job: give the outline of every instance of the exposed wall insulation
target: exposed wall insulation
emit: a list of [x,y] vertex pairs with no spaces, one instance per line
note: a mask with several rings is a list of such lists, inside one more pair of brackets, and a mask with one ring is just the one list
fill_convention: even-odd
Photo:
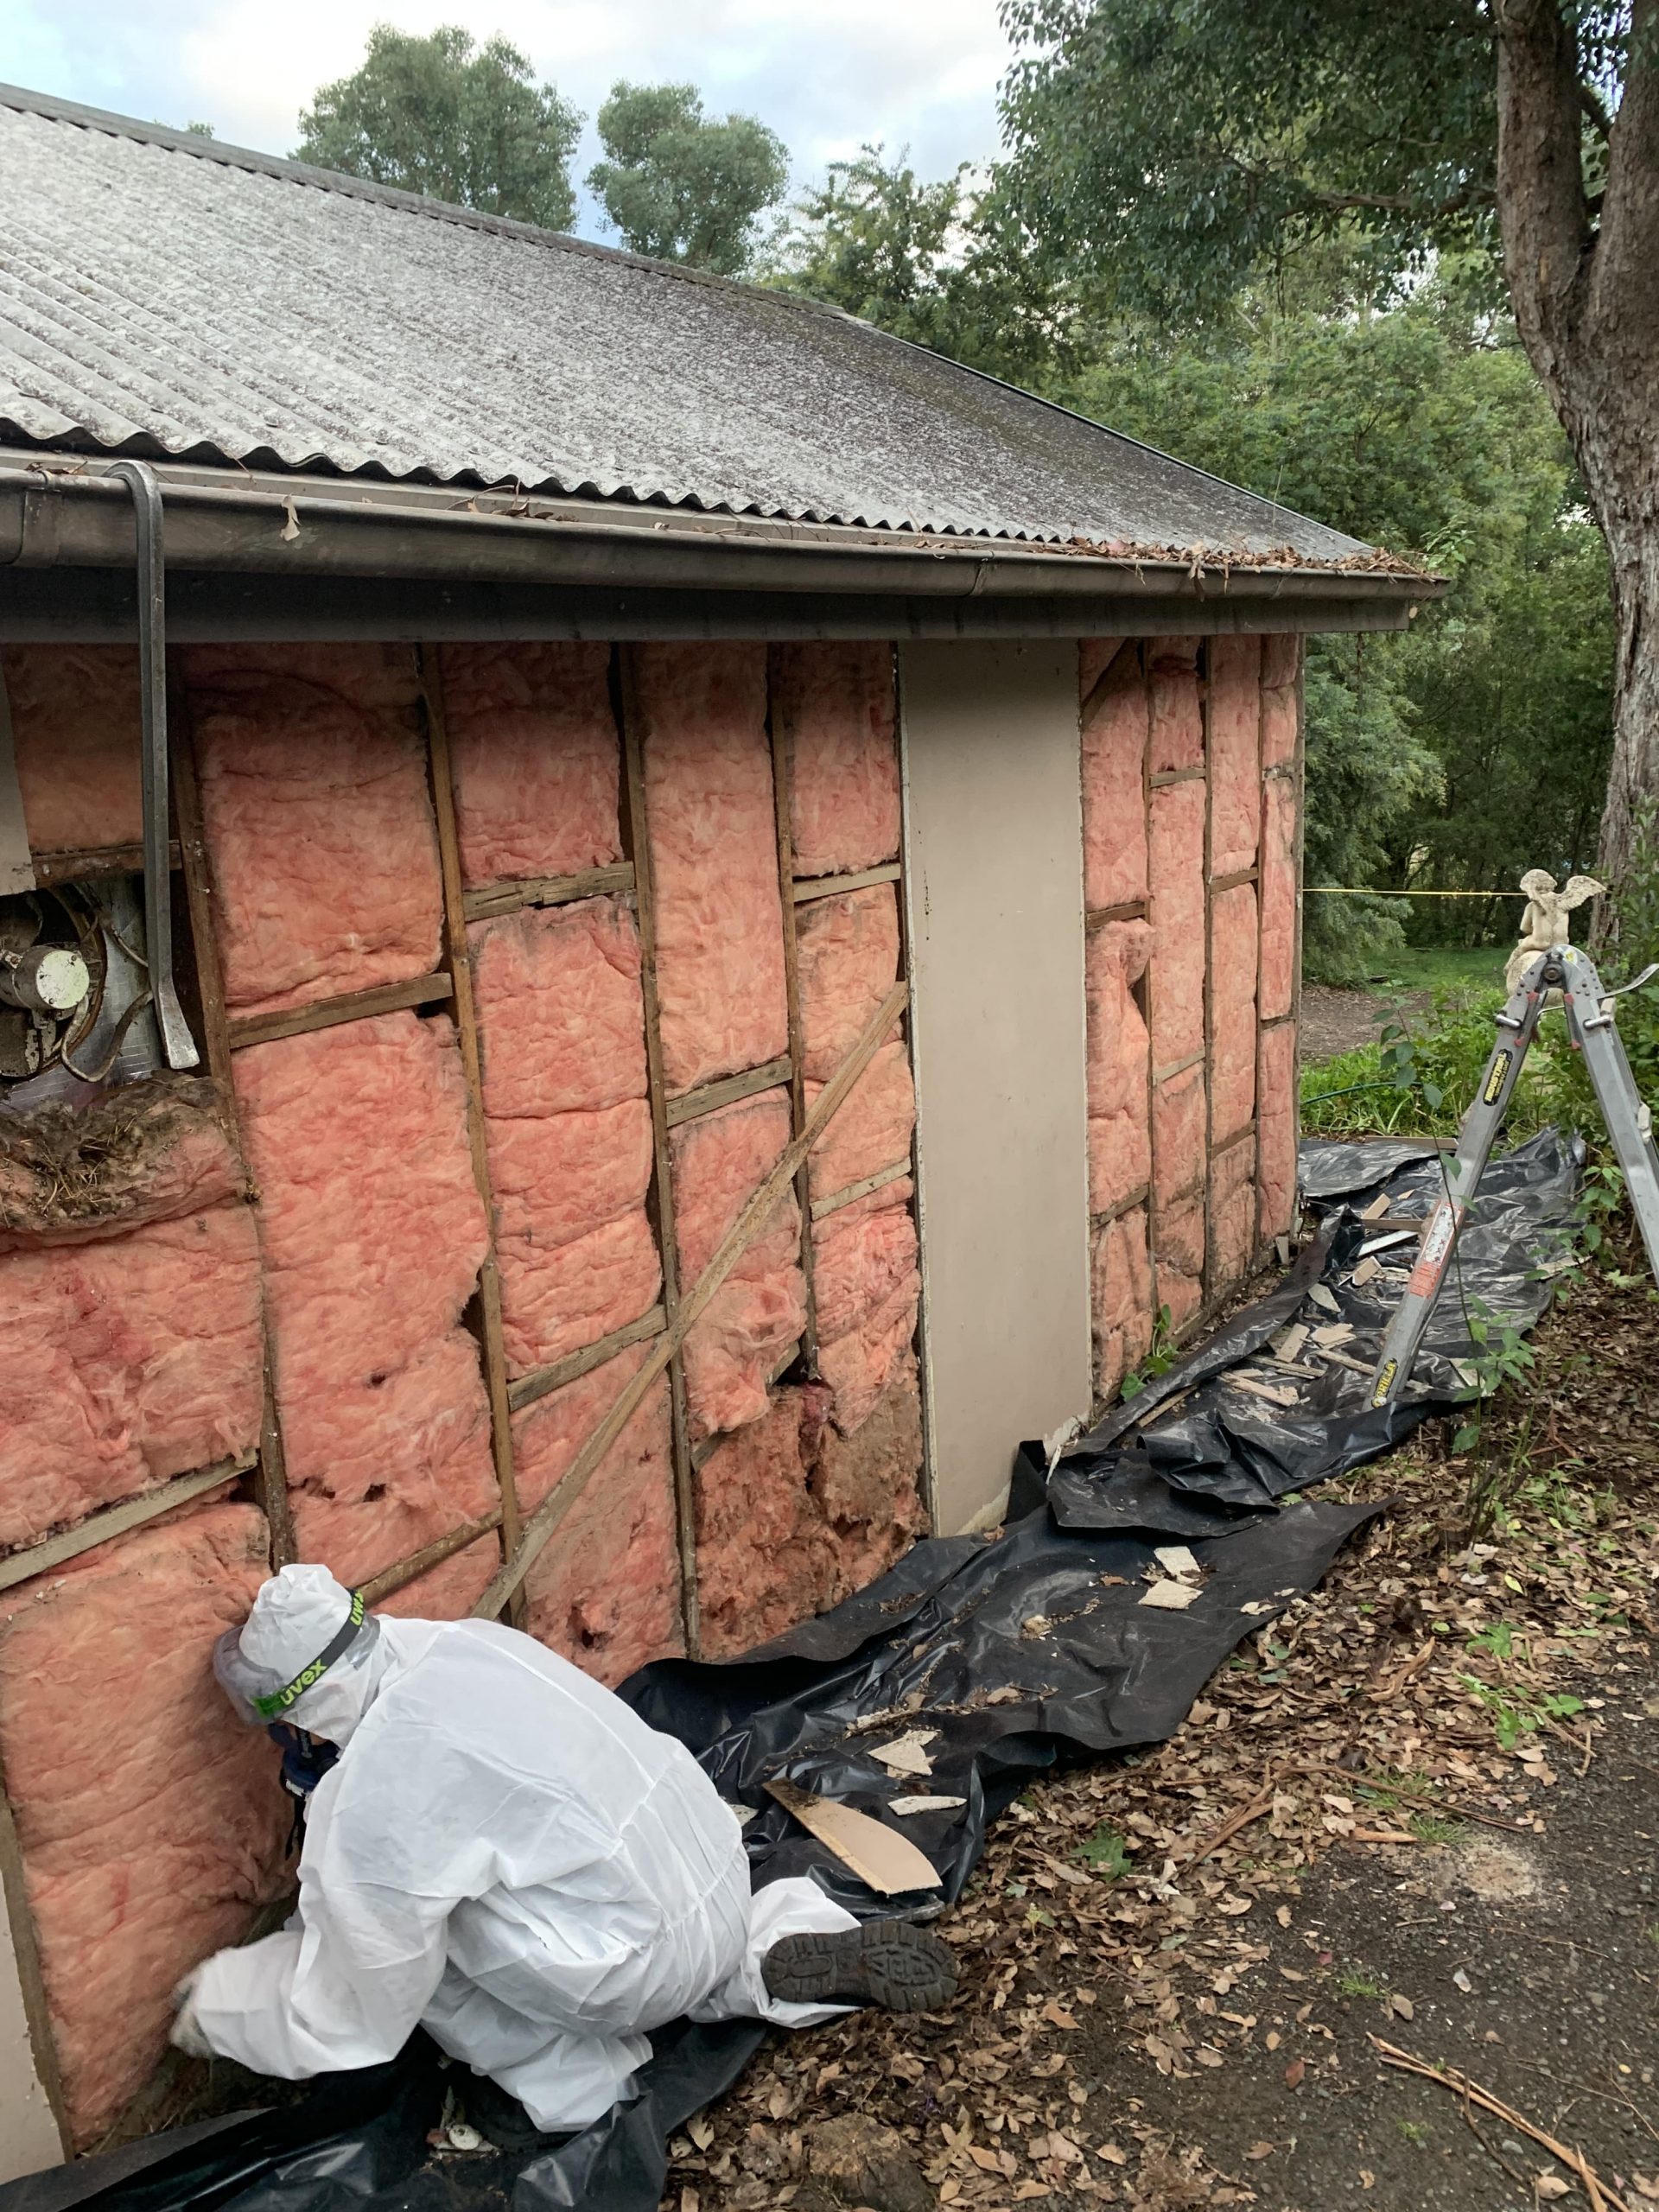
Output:
[[906,1177],[835,1211],[813,1225],[812,1242],[820,1374],[832,1391],[830,1414],[842,1434],[852,1434],[869,1418],[891,1378],[909,1355],[917,1325],[920,1291],[918,1237],[910,1205],[914,1185]]
[[127,645],[7,645],[0,654],[0,679],[5,683],[17,771],[30,847],[36,852],[137,844],[142,838],[140,693],[137,649]]
[[892,650],[882,643],[855,643],[782,647],[774,658],[774,698],[792,728],[796,750],[790,813],[796,874],[806,879],[853,872],[889,861],[898,856],[900,832],[900,798],[895,735],[894,685]]
[[761,645],[722,644],[648,645],[638,651],[638,709],[643,740],[650,845],[655,879],[658,971],[665,1077],[670,1091],[681,1092],[720,1077],[763,1065],[787,1051],[787,1013],[771,753],[766,731],[766,655]]
[[450,1020],[400,1012],[256,1046],[238,1054],[234,1068],[249,1163],[260,1189],[260,1224],[289,1482],[301,1556],[322,1560],[347,1582],[369,1576],[490,1509],[495,1497],[489,1416],[474,1342],[458,1325],[485,1250],[485,1226],[468,1157],[461,1065]]
[[1086,642],[1079,652],[1087,947],[1090,1196],[1096,1390],[1109,1398],[1147,1349],[1160,1306],[1175,1330],[1189,1327],[1246,1277],[1263,1243],[1290,1226],[1294,1193],[1300,647],[1294,637]]
[[830,1079],[900,974],[900,936],[896,886],[881,883],[856,892],[816,899],[798,908],[796,923],[805,1074],[818,1083]]
[[496,1249],[502,1276],[505,1341],[511,1371],[518,1375],[589,1345],[652,1307],[661,1286],[661,1265],[645,1203],[652,1170],[652,1128],[647,1091],[639,934],[632,913],[618,901],[603,898],[545,910],[525,909],[469,931],[481,1039],[490,1176],[497,1203]]
[[[559,1544],[542,1554],[527,1576],[530,1632],[609,1685],[652,1659],[681,1652],[679,1571],[666,1377],[650,1394],[569,1516]],[[531,1509],[552,1488],[644,1357],[643,1348],[628,1351],[540,1401],[515,1421],[515,1459],[520,1502]]]
[[98,1548],[59,1575],[39,1578],[0,1599],[0,1753],[14,1807],[73,2132],[78,2147],[90,2145],[140,2087],[163,2051],[173,1986],[200,1958],[245,1934],[252,1908],[278,1894],[289,1815],[267,1744],[238,1722],[213,1678],[207,1658],[218,1634],[242,1619],[267,1568],[265,1524],[254,1508],[217,1503],[168,1517]]
[[556,642],[510,645],[447,645],[439,654],[453,758],[461,855],[467,883],[568,874],[614,862],[621,856],[617,734],[609,689],[611,648],[602,644]]
[[226,1131],[213,1084],[197,1077],[164,1076],[107,1090],[77,1109],[49,1103],[0,1124],[0,1253],[36,1246],[97,1240],[152,1221],[175,1219],[232,1198],[248,1196],[245,1178]]
[[[782,1354],[798,1339],[805,1322],[804,1281],[799,1263],[800,1222],[793,1197],[786,1198],[747,1249],[686,1340],[685,1376],[693,1433],[699,1437],[744,1427],[766,1414],[769,1380]],[[678,1250],[683,1280],[695,1282],[759,1184],[788,1145],[791,1131],[787,1094],[772,1091],[683,1125],[671,1137]]]
[[204,816],[219,894],[219,931],[227,1004],[238,1014],[289,1007],[429,972],[436,966],[442,895],[410,656],[371,646],[266,649],[197,646],[183,657],[193,698]]

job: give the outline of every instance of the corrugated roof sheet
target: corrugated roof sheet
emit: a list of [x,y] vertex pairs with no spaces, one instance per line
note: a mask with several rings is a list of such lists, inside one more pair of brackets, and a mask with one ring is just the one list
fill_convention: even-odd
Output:
[[811,302],[699,275],[0,86],[0,423],[27,441],[462,482],[881,528],[1211,550],[1236,557],[1287,549],[1302,563],[1352,563],[1359,543],[1062,410]]

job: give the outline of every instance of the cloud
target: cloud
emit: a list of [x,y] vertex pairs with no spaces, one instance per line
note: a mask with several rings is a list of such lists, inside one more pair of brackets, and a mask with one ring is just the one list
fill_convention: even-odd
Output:
[[[200,118],[226,139],[282,154],[293,147],[299,114],[318,86],[357,67],[373,22],[386,18],[415,33],[460,21],[481,39],[501,31],[591,118],[614,79],[691,80],[715,111],[733,107],[761,116],[789,145],[798,182],[869,140],[909,148],[917,168],[929,176],[989,156],[996,146],[995,86],[1008,58],[994,0],[0,0],[0,74],[67,97],[176,124]],[[590,120],[580,168],[597,153]]]

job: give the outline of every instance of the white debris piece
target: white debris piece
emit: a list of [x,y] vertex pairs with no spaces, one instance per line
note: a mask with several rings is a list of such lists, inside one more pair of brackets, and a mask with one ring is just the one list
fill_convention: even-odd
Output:
[[1172,1580],[1161,1580],[1151,1585],[1139,1602],[1141,1605],[1166,1610],[1185,1610],[1201,1592],[1194,1584]]
[[931,1774],[933,1766],[925,1747],[938,1738],[938,1730],[911,1731],[883,1746],[873,1748],[872,1757],[893,1772],[925,1777]]
[[896,1797],[890,1802],[888,1809],[899,1815],[912,1815],[931,1811],[962,1808],[965,1804],[966,1799],[958,1796],[931,1796],[918,1795]]
[[1154,1547],[1154,1556],[1169,1577],[1180,1580],[1197,1580],[1202,1573],[1199,1565],[1188,1546],[1181,1545]]

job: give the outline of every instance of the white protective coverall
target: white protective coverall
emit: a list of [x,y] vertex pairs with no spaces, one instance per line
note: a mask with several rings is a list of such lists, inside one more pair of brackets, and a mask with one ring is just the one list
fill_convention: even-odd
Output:
[[[340,1745],[341,1756],[309,1798],[296,1914],[280,1933],[211,1957],[188,1985],[189,2025],[213,2050],[264,2074],[292,2080],[388,2060],[419,2024],[444,2050],[521,2099],[536,2126],[552,2132],[589,2124],[626,2093],[650,2050],[644,2032],[683,2014],[707,2022],[741,2015],[807,2026],[845,2008],[779,2002],[766,1991],[761,1961],[783,1936],[849,1929],[853,1918],[804,1878],[778,1881],[753,1896],[739,1823],[683,1745],[649,1727],[613,1694],[525,1635],[486,1622],[438,1623],[371,1617],[349,1650],[283,1717]],[[237,1699],[297,1675],[343,1626],[351,1597],[323,1568],[300,1566],[269,1581],[220,1674]]]

